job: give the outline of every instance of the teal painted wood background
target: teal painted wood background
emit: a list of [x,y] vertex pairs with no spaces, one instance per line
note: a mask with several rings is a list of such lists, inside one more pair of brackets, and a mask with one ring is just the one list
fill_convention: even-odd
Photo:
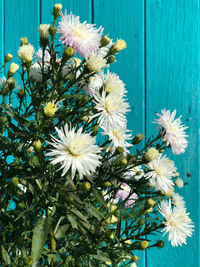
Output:
[[[172,110],[177,109],[178,115],[183,114],[183,121],[188,126],[189,146],[185,154],[176,157],[176,163],[181,175],[189,184],[181,192],[185,197],[188,209],[195,224],[195,232],[192,238],[188,239],[188,245],[173,249],[166,239],[165,247],[160,250],[154,248],[145,253],[138,253],[140,256],[139,267],[195,267],[200,266],[199,253],[199,244],[200,240],[199,231],[200,178],[199,173],[199,110],[200,105],[199,94],[199,72],[199,56],[200,50],[199,41],[200,5],[199,0],[61,0],[57,2],[64,4],[64,8],[80,16],[82,21],[86,20],[103,26],[111,38],[116,39],[117,37],[125,39],[127,43],[127,49],[119,55],[113,69],[126,84],[129,92],[129,101],[134,108],[129,117],[129,128],[133,129],[134,133],[142,132],[149,136],[156,131],[152,121],[158,111],[165,107]],[[0,62],[2,63],[5,54],[11,52],[16,58],[20,37],[27,36],[31,44],[37,47],[39,40],[37,29],[40,23],[49,23],[52,19],[50,14],[53,6],[57,1],[51,0],[0,0]],[[192,177],[186,177],[189,172]]]

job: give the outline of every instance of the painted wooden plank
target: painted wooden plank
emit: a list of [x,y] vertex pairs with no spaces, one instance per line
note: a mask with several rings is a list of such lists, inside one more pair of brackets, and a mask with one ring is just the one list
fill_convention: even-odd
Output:
[[5,53],[11,52],[15,56],[17,55],[17,51],[20,44],[20,38],[26,36],[32,45],[37,46],[39,39],[38,27],[39,23],[39,9],[40,5],[39,4],[39,0],[31,1],[32,0],[25,1],[27,0],[6,0],[5,3]]
[[[4,0],[0,0],[0,67],[3,63],[4,59]],[[3,71],[2,72],[1,70],[0,77],[3,76]]]
[[[199,129],[198,114],[199,68],[199,0],[167,0],[147,0],[146,5],[146,71],[146,92],[147,134],[156,133],[155,125],[150,124],[155,117],[155,112],[158,112],[165,107],[171,110],[177,109],[177,116],[183,114],[182,121],[188,126],[189,144],[185,154],[174,157],[176,164],[181,175],[190,184],[183,189],[179,191],[185,198],[187,207],[195,224],[195,232],[192,238],[188,238],[188,242],[187,246],[175,248],[171,247],[170,243],[165,239],[166,245],[162,250],[152,249],[148,253],[147,267],[159,267],[200,266],[199,257],[199,140],[198,131]],[[190,178],[187,177],[187,173],[191,174]]]
[[[128,119],[128,128],[133,130],[133,134],[136,134],[140,132],[144,133],[145,118],[144,107],[145,100],[144,91],[144,6],[143,1],[138,1],[128,0],[124,1],[118,0],[113,1],[111,0],[94,0],[93,15],[94,23],[100,26],[101,24],[104,28],[104,34],[108,35],[114,42],[118,38],[124,39],[127,43],[127,49],[119,53],[116,58],[117,62],[111,66],[111,70],[117,73],[122,81],[123,80],[126,85],[128,92],[128,99],[130,104],[134,107],[134,111],[130,112]],[[145,266],[145,252],[138,252],[136,253],[140,258],[139,267]]]

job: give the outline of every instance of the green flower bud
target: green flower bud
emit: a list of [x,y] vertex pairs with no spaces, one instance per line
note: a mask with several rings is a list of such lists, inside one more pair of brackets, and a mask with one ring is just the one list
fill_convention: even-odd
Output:
[[149,206],[150,207],[155,205],[157,203],[152,199],[148,199],[146,203],[148,207]]
[[22,37],[21,39],[20,37],[20,42],[21,46],[26,45],[28,45],[28,41],[27,37]]
[[112,185],[109,181],[105,181],[107,182],[104,182],[104,186],[107,188],[111,186]]
[[9,77],[11,78],[8,78],[7,83],[10,90],[12,90],[15,86],[15,79],[13,77]]
[[19,89],[19,92],[18,90],[17,95],[19,98],[23,98],[25,95],[25,91],[23,89]]
[[158,248],[163,248],[164,246],[164,241],[160,240],[158,240],[156,244]]
[[124,153],[124,151],[123,147],[117,147],[116,152],[115,150],[116,154],[120,154]]
[[142,249],[146,249],[148,246],[149,242],[145,240],[144,240],[140,242],[140,248]]
[[7,117],[3,116],[1,118],[0,116],[0,120],[2,124],[5,124],[7,121]]
[[133,138],[132,143],[133,145],[137,144],[145,138],[146,137],[142,134],[140,133],[138,134]]
[[52,38],[56,35],[57,30],[55,26],[51,26],[49,29],[49,34],[50,34]]
[[41,151],[42,149],[42,144],[40,140],[38,140],[40,139],[36,140],[33,142],[33,146],[36,151]]
[[112,55],[110,56],[109,56],[107,60],[107,64],[110,64],[115,62],[116,61],[114,56]]
[[88,182],[84,182],[82,185],[83,190],[88,191],[90,190],[91,186],[92,185]]
[[101,43],[102,48],[103,47],[106,46],[110,43],[110,38],[106,35],[102,37],[100,41]]
[[92,127],[92,131],[96,134],[98,132],[99,128],[99,127],[100,126],[96,125]]
[[54,7],[53,11],[53,15],[55,20],[59,17],[60,13],[60,12],[62,9],[62,4],[55,4]]
[[12,54],[8,53],[5,57],[4,62],[6,63],[12,60],[13,57]]
[[19,183],[19,178],[18,177],[14,177],[13,179],[12,177],[12,183],[15,185],[13,186],[17,186]]
[[28,265],[32,265],[33,261],[31,256],[27,256],[25,259],[25,264]]
[[84,95],[83,97],[83,101],[87,103],[88,103],[90,99],[88,95]]
[[123,165],[127,165],[127,163],[128,163],[126,158],[122,158],[121,161],[121,162]]
[[74,52],[73,48],[69,46],[65,49],[64,53],[64,57],[68,58],[68,59],[72,57]]
[[122,50],[126,48],[126,42],[124,40],[120,39],[118,40],[117,40],[115,44],[111,47],[109,52],[112,54],[115,54]]

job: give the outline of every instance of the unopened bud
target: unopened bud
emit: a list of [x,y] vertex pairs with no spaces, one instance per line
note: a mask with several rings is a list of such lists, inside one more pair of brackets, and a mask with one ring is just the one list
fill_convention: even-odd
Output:
[[40,140],[38,139],[37,141],[36,139],[33,143],[33,147],[36,149],[34,150],[40,151],[42,148],[42,144]]
[[84,190],[89,191],[91,187],[91,184],[88,182],[84,182],[82,185]]
[[92,131],[96,134],[98,132],[99,128],[99,127],[100,126],[96,125],[92,127]]
[[124,40],[120,39],[118,40],[117,40],[115,44],[110,48],[110,53],[115,54],[122,50],[126,48],[126,42]]
[[60,14],[61,9],[62,11],[62,4],[58,3],[60,4],[55,4],[53,10],[54,19],[56,20],[59,16]]
[[179,179],[176,179],[175,183],[177,187],[182,188],[184,185],[184,183],[182,179],[181,178],[177,178]]
[[8,53],[5,57],[4,62],[6,63],[10,61],[11,61],[12,57],[13,58],[12,54]]
[[122,160],[121,158],[121,162],[123,165],[127,165],[127,160],[128,159],[124,158]]
[[148,246],[149,242],[145,240],[143,240],[142,242],[141,240],[140,247],[142,249],[146,249]]
[[13,77],[9,77],[11,78],[8,78],[7,83],[10,90],[12,90],[15,86],[15,79]]
[[40,34],[40,41],[43,46],[45,44],[46,46],[49,36],[49,32],[50,24],[40,24],[39,28],[38,29],[38,30]]
[[106,35],[102,37],[100,41],[101,43],[102,48],[103,47],[107,46],[110,42],[110,38]]
[[112,55],[110,56],[109,56],[107,60],[107,64],[110,64],[115,62],[116,61],[114,56]]
[[159,157],[159,151],[156,149],[152,147],[148,149],[145,153],[145,159],[148,163],[149,162]]
[[124,151],[123,147],[117,147],[116,152],[116,154],[120,154],[124,153]]
[[73,56],[74,51],[72,47],[69,46],[65,49],[64,54],[63,56],[65,60],[66,58],[67,60]]
[[32,265],[33,261],[31,256],[27,256],[25,259],[25,264],[29,266],[30,265]]
[[87,117],[89,116],[84,116],[80,119],[83,121],[87,122],[89,118]]
[[7,122],[7,118],[5,116],[1,116],[3,117],[0,117],[0,120],[2,124],[5,124]]
[[148,199],[146,203],[148,207],[149,205],[150,207],[155,205],[157,203],[152,199]]
[[143,219],[139,219],[139,223],[140,225],[144,225],[145,224],[145,220]]
[[23,89],[19,89],[17,93],[17,95],[19,98],[23,98],[25,95],[25,91]]
[[50,34],[52,38],[56,35],[57,30],[55,26],[51,26],[49,29],[49,34]]
[[164,246],[164,241],[160,240],[158,240],[156,244],[158,248],[163,248]]
[[9,77],[14,75],[17,70],[19,69],[19,65],[15,64],[16,63],[11,63],[8,73],[8,75]]
[[22,37],[21,39],[20,37],[20,42],[21,46],[26,45],[28,45],[28,41],[27,37]]
[[104,182],[104,185],[106,188],[111,186],[112,185],[109,181],[105,181],[107,182]]
[[111,217],[107,218],[105,222],[108,224],[113,224],[117,222],[118,220],[116,216],[112,215]]
[[145,138],[146,137],[142,134],[140,133],[138,134],[133,138],[132,143],[133,145],[137,144]]
[[12,182],[16,187],[19,183],[19,178],[18,177],[14,177],[13,179],[12,177]]

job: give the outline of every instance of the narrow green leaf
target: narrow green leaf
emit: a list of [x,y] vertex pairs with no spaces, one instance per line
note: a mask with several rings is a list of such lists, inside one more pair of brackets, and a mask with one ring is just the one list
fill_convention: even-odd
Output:
[[55,238],[58,239],[62,238],[65,234],[69,227],[69,225],[67,224],[64,225],[59,227],[55,235]]
[[101,203],[105,208],[107,208],[106,204],[102,195],[102,194],[93,188],[94,189],[92,189],[96,197],[97,201]]

